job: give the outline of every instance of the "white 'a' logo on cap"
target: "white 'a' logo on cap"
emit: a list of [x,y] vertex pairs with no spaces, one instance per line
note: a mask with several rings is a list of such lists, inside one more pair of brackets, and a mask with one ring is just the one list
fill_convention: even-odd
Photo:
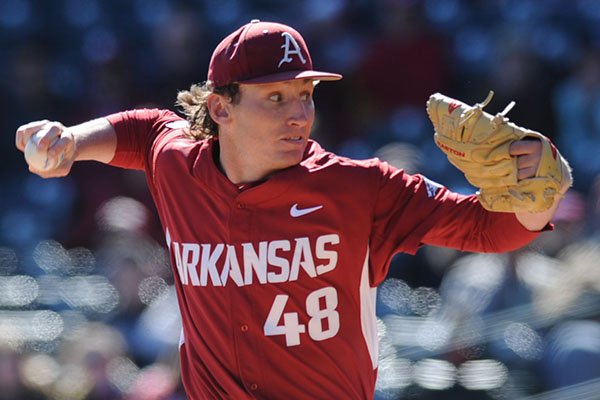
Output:
[[[299,57],[300,61],[305,65],[306,61],[301,52],[301,48],[291,34],[287,32],[283,32],[282,35],[285,39],[285,43],[281,46],[284,50],[284,54],[278,65],[279,69],[283,63],[288,63],[294,60],[290,57],[295,54]],[[293,49],[289,47],[292,45]]]

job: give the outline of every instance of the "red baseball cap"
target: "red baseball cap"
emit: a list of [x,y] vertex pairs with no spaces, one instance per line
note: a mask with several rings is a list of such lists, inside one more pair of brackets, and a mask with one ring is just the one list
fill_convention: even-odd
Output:
[[255,84],[276,82],[294,79],[339,80],[343,76],[339,74],[313,70],[311,57],[304,39],[295,29],[283,24],[253,20],[229,35],[216,47],[211,58],[208,73],[208,80],[215,88],[232,83],[250,83]]

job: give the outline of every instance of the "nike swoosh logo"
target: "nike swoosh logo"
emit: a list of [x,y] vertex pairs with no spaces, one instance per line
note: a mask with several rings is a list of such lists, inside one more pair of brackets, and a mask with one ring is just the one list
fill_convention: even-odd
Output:
[[300,209],[298,208],[298,204],[296,203],[291,207],[290,211],[290,215],[294,218],[300,217],[318,210],[322,208],[324,206],[322,205],[321,205],[313,207]]

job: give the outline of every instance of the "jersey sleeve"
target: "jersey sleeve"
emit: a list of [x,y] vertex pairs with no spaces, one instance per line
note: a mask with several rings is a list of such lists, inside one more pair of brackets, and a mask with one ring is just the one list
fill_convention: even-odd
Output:
[[379,271],[373,271],[372,283],[377,284],[384,280],[392,256],[399,252],[414,254],[424,244],[453,248],[463,251],[480,252],[504,252],[514,250],[527,244],[536,238],[540,232],[530,232],[519,223],[514,214],[489,212],[481,206],[475,195],[468,196],[455,193],[421,175],[410,175],[385,163],[381,163],[379,180],[373,218],[373,228],[371,237],[372,265],[383,266]]
[[[129,169],[145,170],[150,173],[153,165],[152,161],[154,152],[162,143],[169,139],[168,135],[172,130],[164,129],[168,123],[186,123],[181,117],[169,110],[149,109],[137,109],[111,114],[106,117],[115,130],[117,137],[117,145],[114,157],[108,164]],[[178,136],[180,132],[174,131]]]

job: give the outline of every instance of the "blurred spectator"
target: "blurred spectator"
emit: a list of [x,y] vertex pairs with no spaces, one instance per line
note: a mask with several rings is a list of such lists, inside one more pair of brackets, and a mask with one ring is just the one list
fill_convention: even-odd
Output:
[[600,379],[600,322],[588,320],[563,321],[550,333],[545,356],[544,371],[544,381],[546,388],[550,390]]
[[509,113],[509,119],[517,124],[542,133],[553,140],[557,137],[552,110],[552,85],[551,76],[545,71],[542,63],[532,55],[530,51],[522,45],[511,44],[505,44],[498,51],[490,70],[488,78],[483,81],[485,86],[480,87],[481,102],[485,97],[488,90],[494,90],[495,95],[488,111],[494,114],[500,111],[511,101],[515,101],[516,105]]
[[594,176],[600,172],[600,160],[596,155],[595,149],[600,145],[600,54],[597,49],[592,49],[583,55],[569,77],[558,85],[554,97],[554,110],[556,114],[558,125],[558,142],[564,154],[569,160],[572,166],[581,180],[575,182],[575,187],[584,190]]
[[373,111],[368,117],[375,120],[401,106],[413,105],[422,108],[431,93],[438,91],[444,92],[448,85],[447,80],[450,75],[451,65],[445,61],[444,42],[427,27],[419,10],[418,2],[389,1],[385,0],[378,3],[377,24],[375,31],[370,38],[370,43],[366,46],[356,73],[356,77],[362,86],[365,100],[372,105]]
[[2,344],[0,344],[0,389],[0,399],[4,400],[27,399],[35,400],[38,399],[44,399],[43,395],[33,389],[26,386],[20,376],[22,360],[19,354]]

